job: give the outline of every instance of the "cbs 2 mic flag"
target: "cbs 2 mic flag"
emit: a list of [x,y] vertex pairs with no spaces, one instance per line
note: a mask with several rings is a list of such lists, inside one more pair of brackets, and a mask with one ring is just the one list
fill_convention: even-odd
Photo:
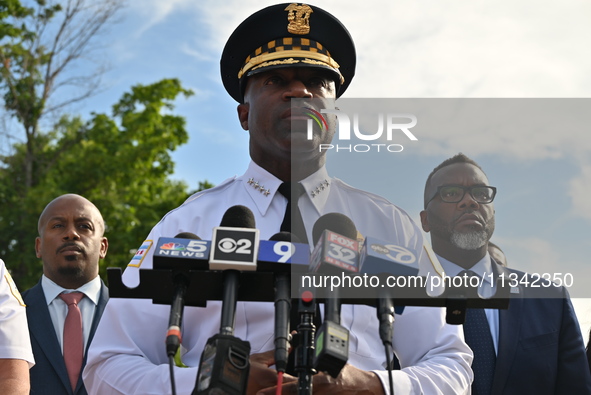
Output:
[[215,227],[213,231],[211,246],[211,255],[209,265],[209,270],[225,270],[232,269],[246,271],[255,271],[257,267],[258,252],[260,241],[259,230],[253,228]]

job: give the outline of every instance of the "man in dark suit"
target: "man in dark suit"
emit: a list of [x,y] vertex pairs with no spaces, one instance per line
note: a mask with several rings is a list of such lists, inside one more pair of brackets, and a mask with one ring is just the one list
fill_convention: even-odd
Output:
[[[490,187],[486,175],[477,163],[462,154],[458,154],[437,166],[427,179],[424,196],[425,210],[420,213],[423,230],[431,234],[432,246],[448,276],[464,275],[477,276],[483,280],[480,292],[491,295],[494,291],[489,279],[493,276],[503,276],[513,286],[509,308],[505,310],[484,309],[468,309],[464,326],[466,341],[475,354],[472,366],[475,378],[472,387],[472,393],[477,395],[500,394],[591,394],[591,380],[582,337],[576,317],[566,289],[547,282],[538,281],[539,287],[527,286],[527,280],[532,285],[533,277],[520,271],[501,266],[490,257],[487,248],[495,226],[494,208],[493,203],[497,188]],[[481,331],[477,332],[476,317],[480,314]]]
[[86,361],[86,353],[108,299],[108,290],[98,275],[99,260],[105,258],[109,242],[104,235],[105,225],[100,212],[95,205],[83,197],[75,194],[66,194],[55,199],[46,206],[39,219],[38,226],[39,235],[35,242],[36,253],[43,263],[43,275],[38,284],[22,294],[27,307],[27,316],[32,346],[36,364],[30,371],[31,394],[70,394],[81,395],[87,393],[81,378],[81,373]]

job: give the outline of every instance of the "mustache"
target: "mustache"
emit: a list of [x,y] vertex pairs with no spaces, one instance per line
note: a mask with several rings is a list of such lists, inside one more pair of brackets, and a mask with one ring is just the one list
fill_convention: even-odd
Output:
[[74,242],[66,242],[59,247],[57,248],[56,253],[57,254],[61,252],[67,248],[75,247],[75,249],[85,255],[85,251],[84,247]]
[[484,226],[487,222],[481,214],[477,211],[473,211],[471,212],[464,212],[454,218],[453,223],[456,224],[467,216],[473,217]]

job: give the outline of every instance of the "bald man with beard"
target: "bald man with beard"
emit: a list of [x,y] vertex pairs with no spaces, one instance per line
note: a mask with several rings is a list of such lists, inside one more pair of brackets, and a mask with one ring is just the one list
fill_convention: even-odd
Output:
[[[97,207],[84,197],[73,194],[67,194],[58,197],[49,203],[41,213],[38,224],[39,235],[35,241],[36,256],[43,262],[43,275],[39,283],[22,294],[27,306],[27,315],[32,346],[36,364],[30,371],[31,383],[31,394],[68,394],[83,395],[87,393],[81,378],[81,373],[86,361],[86,353],[108,299],[108,290],[98,275],[99,269],[99,260],[105,258],[108,247],[108,239],[104,237],[105,225],[101,214]],[[64,355],[69,344],[64,333],[65,323],[70,309],[60,294],[77,293],[80,299],[77,305],[81,313],[82,331],[81,363],[67,364]]]

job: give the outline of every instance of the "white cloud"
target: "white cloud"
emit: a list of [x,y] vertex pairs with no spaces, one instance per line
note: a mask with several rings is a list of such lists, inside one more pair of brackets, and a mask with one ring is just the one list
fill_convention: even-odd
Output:
[[[591,13],[591,3],[584,0],[568,0],[541,4],[534,0],[463,1],[457,0],[416,2],[409,0],[359,2],[355,0],[311,0],[312,5],[318,6],[337,16],[350,31],[357,46],[357,75],[344,97],[469,97],[474,98],[499,97],[591,97],[591,51],[586,50],[591,32],[588,17]],[[581,166],[580,174],[572,176],[571,193],[575,212],[589,219],[589,204],[582,197],[585,186],[591,184],[586,158],[591,156],[591,141],[581,124],[590,125],[591,121],[568,120],[568,108],[558,113],[547,107],[531,115],[510,114],[511,108],[504,108],[505,114],[490,114],[488,119],[473,119],[458,128],[431,129],[420,136],[420,155],[443,157],[462,151],[474,157],[489,155],[509,163],[521,164],[558,159]],[[133,31],[140,35],[156,25],[166,25],[182,14],[183,25],[174,26],[174,35],[164,29],[162,34],[170,34],[170,43],[177,46],[179,53],[193,57],[199,80],[194,85],[213,92],[213,96],[224,96],[217,65],[224,44],[235,27],[250,14],[277,1],[269,0],[169,0],[135,0],[131,6],[135,26]],[[220,120],[219,129],[235,132],[238,126],[235,121]],[[177,70],[176,59],[170,58],[170,70]],[[125,56],[137,50],[133,46]]]
[[208,61],[210,62],[214,60],[210,53],[205,52],[198,49],[185,43],[184,43],[180,45],[180,51],[192,57],[197,61],[200,62],[204,61]]
[[170,0],[166,1],[152,0],[145,0],[137,1],[137,0],[130,3],[129,11],[134,14],[141,16],[136,20],[141,20],[142,24],[135,33],[136,37],[138,37],[153,26],[163,21],[172,13],[187,2],[183,0]]
[[373,134],[377,129],[377,114],[408,113],[417,116],[417,124],[412,129],[412,133],[420,140],[412,144],[400,133],[393,137],[395,143],[402,143],[411,150],[426,155],[444,156],[462,151],[472,156],[489,155],[519,163],[543,160],[565,159],[579,161],[591,156],[591,141],[588,137],[588,126],[591,122],[591,116],[587,110],[591,103],[591,99],[375,99],[353,99],[341,98],[338,103],[338,107],[347,113],[367,113],[367,127],[362,122],[360,128],[364,134]]
[[[546,4],[542,8],[536,0],[513,1],[509,0],[467,2],[459,0],[416,2],[405,0],[391,2],[386,0],[374,1],[362,6],[355,0],[318,0],[311,3],[336,15],[350,31],[357,46],[358,62],[357,75],[348,93],[350,97],[588,97],[591,92],[591,78],[587,72],[591,67],[591,53],[585,50],[591,30],[587,17],[591,12],[591,4],[583,0],[570,0]],[[195,18],[194,31],[197,44],[219,54],[227,38],[236,26],[251,13],[277,2],[254,0],[204,0],[197,2],[193,0],[148,0],[134,3],[133,10],[145,16],[142,32],[176,12],[192,13]]]
[[577,217],[582,217],[591,221],[591,199],[589,198],[591,195],[591,165],[586,165],[581,168],[581,173],[573,178],[570,182],[569,196],[571,197],[573,206],[572,209],[572,214]]
[[493,238],[493,241],[503,249],[507,256],[508,264],[510,267],[530,273],[554,273],[560,271],[557,265],[562,262],[560,254],[556,250],[556,244],[539,237],[511,238]]

